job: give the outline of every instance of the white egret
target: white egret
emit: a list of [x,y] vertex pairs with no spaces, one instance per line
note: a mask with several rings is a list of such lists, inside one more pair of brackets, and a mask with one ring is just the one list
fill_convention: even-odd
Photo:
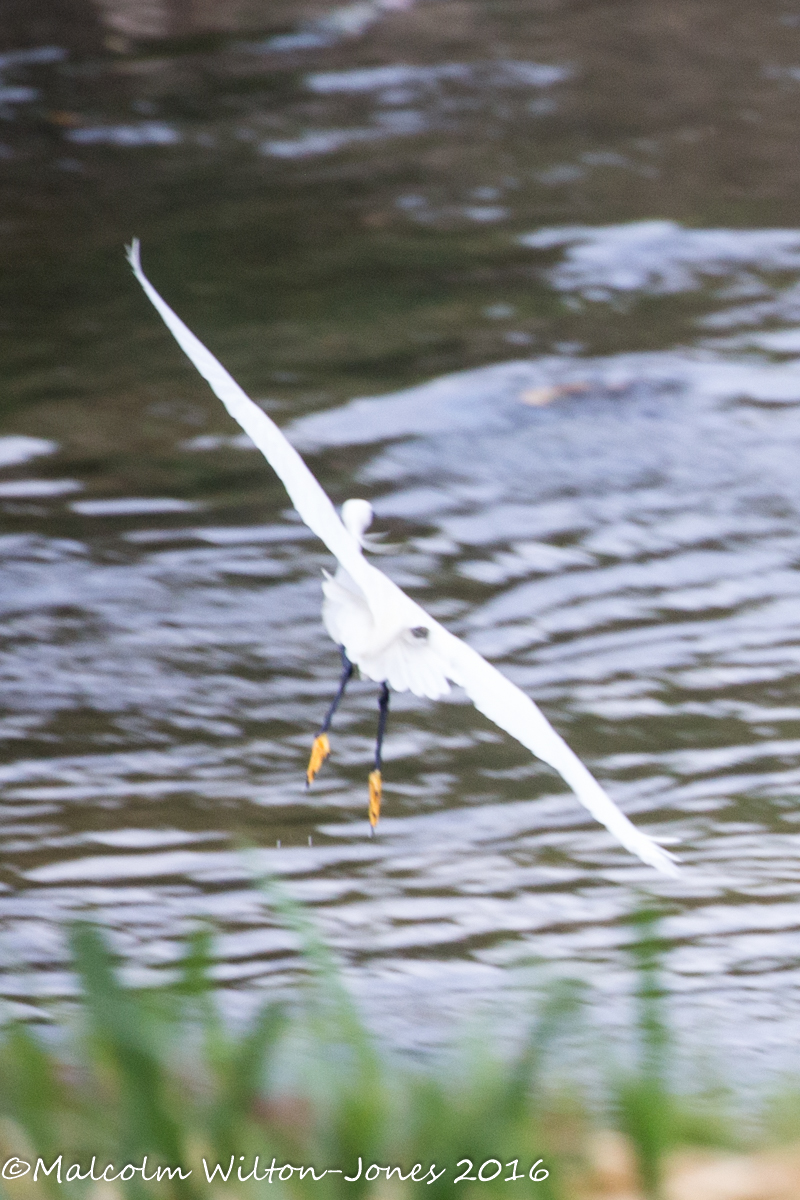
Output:
[[355,665],[363,676],[381,685],[375,764],[369,778],[369,822],[373,831],[379,816],[382,790],[381,749],[391,688],[434,700],[449,692],[450,681],[463,688],[478,710],[561,774],[583,805],[632,853],[664,874],[678,874],[673,856],[640,830],[620,811],[531,700],[477,652],[448,631],[364,557],[365,535],[373,516],[370,504],[361,498],[345,501],[340,519],[332,503],[301,458],[269,416],[250,399],[217,360],[158,294],[141,269],[138,238],[126,251],[134,274],[173,336],[229,412],[260,449],[284,485],[299,516],[339,561],[335,576],[324,573],[322,621],[342,653],[343,671],[337,694],[313,745],[307,773],[309,784],[330,752],[328,727]]

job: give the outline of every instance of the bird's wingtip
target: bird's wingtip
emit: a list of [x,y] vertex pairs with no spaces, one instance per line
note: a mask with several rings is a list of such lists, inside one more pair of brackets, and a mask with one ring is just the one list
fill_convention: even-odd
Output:
[[125,248],[127,260],[135,272],[141,272],[140,251],[140,241],[138,237],[133,237],[130,244]]
[[680,877],[680,860],[674,855],[657,846],[659,853],[651,855],[648,860],[653,867],[661,873],[670,877],[675,878]]
[[680,876],[681,859],[666,847],[680,843],[682,839],[676,836],[661,836],[657,837],[649,837],[650,847],[649,863],[662,873],[674,878]]

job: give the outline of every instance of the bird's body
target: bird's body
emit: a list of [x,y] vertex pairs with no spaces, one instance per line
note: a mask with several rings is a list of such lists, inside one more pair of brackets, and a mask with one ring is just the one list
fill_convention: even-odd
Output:
[[[417,696],[438,699],[450,690],[445,664],[437,645],[437,623],[386,576],[365,560],[364,564],[373,574],[360,585],[344,567],[340,566],[332,578],[327,572],[323,584],[323,622],[333,641],[344,648],[349,660],[357,666],[362,676],[379,683],[385,682],[396,691],[410,691]],[[372,507],[364,500],[347,500],[342,509],[342,522],[359,544],[372,519]]]
[[267,414],[251,401],[223,367],[168,306],[141,270],[137,240],[127,254],[135,275],[172,334],[231,414],[249,435],[282,480],[299,515],[335,556],[339,565],[335,575],[324,574],[323,620],[330,637],[341,648],[345,667],[340,688],[314,746],[307,776],[311,780],[330,751],[326,730],[355,664],[363,676],[382,685],[376,767],[370,776],[370,820],[374,827],[380,805],[380,751],[390,688],[435,700],[448,693],[451,682],[462,687],[482,713],[559,772],[588,810],[631,852],[666,875],[678,873],[672,856],[625,817],[541,713],[532,700],[465,643],[456,638],[363,556],[364,536],[373,516],[371,506],[365,500],[349,500],[343,505],[341,520],[330,500],[301,458]]

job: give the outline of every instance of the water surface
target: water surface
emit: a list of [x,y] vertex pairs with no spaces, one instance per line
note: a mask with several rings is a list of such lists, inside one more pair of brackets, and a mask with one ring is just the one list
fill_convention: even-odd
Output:
[[[571,7],[441,2],[389,14],[366,29],[311,46],[300,22],[203,46],[132,47],[114,56],[55,46],[4,62],[3,237],[11,266],[3,285],[3,402],[0,438],[3,866],[0,896],[1,989],[13,1012],[40,1013],[48,998],[70,995],[63,924],[88,911],[109,926],[135,980],[157,981],[198,919],[219,931],[217,971],[234,1012],[295,976],[295,945],[252,884],[252,870],[270,873],[310,906],[375,1021],[396,1045],[436,1044],[489,997],[517,1006],[522,964],[534,959],[594,983],[597,1021],[623,1027],[628,1018],[624,918],[641,893],[664,898],[675,1021],[695,1040],[737,1049],[754,1069],[792,1066],[785,1042],[798,1010],[797,900],[800,613],[800,256],[794,144],[800,49],[788,9],[734,5],[712,70],[666,60],[711,26],[665,27],[642,5],[633,55],[623,17],[610,15],[603,37]],[[281,486],[175,349],[129,275],[120,246],[134,233],[143,239],[145,268],[175,307],[287,431],[335,501],[368,496],[392,547],[378,565],[527,691],[641,829],[681,839],[682,878],[664,882],[624,852],[546,768],[481,717],[457,692],[437,705],[395,696],[385,752],[385,806],[378,839],[369,840],[365,793],[376,720],[376,687],[355,682],[336,720],[332,757],[310,792],[303,785],[309,744],[337,683],[338,658],[320,623],[320,579],[331,558],[293,515]]]

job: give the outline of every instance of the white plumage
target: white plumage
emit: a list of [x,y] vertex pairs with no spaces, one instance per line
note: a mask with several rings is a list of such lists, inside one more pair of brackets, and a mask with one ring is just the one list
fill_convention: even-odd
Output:
[[334,577],[325,573],[323,619],[329,634],[365,677],[398,690],[435,699],[449,692],[449,682],[461,686],[482,713],[561,774],[587,810],[632,853],[666,875],[678,874],[674,858],[651,838],[637,829],[608,797],[584,765],[551,726],[532,700],[463,641],[451,634],[363,556],[364,536],[373,514],[365,500],[349,500],[342,506],[342,518],[297,452],[266,413],[251,400],[216,359],[164,301],[141,270],[138,239],[128,248],[128,259],[141,286],[182,349],[236,421],[245,430],[281,479],[298,514],[335,556],[339,565]]

